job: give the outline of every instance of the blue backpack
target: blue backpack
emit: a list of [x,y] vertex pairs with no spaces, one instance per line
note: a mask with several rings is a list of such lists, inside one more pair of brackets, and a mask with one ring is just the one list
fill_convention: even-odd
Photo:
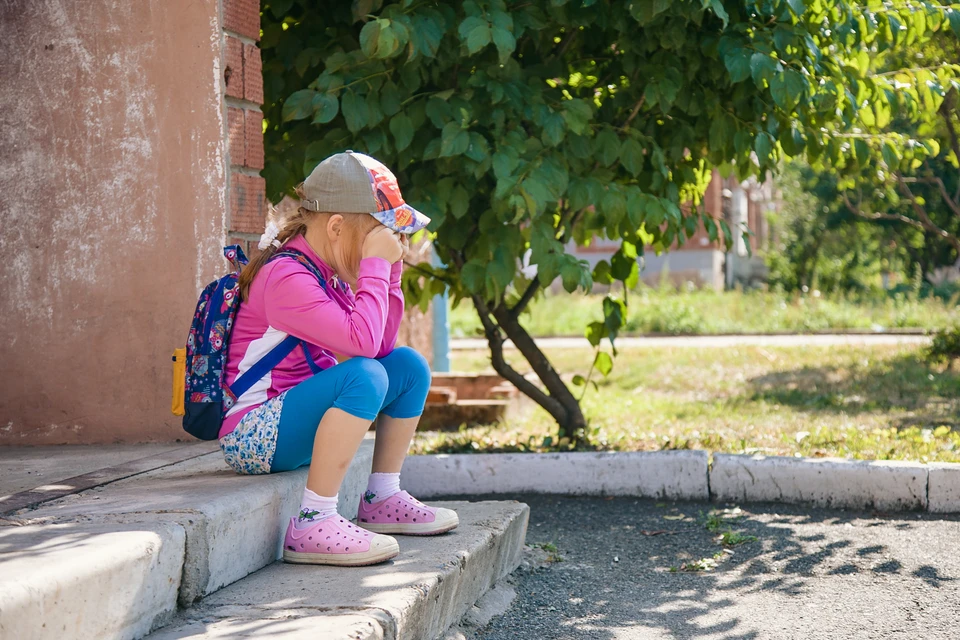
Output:
[[[315,374],[321,370],[311,357],[306,342],[290,334],[275,347],[236,379],[232,385],[225,385],[225,376],[228,341],[240,302],[240,293],[238,281],[240,270],[249,262],[238,244],[224,247],[224,255],[234,268],[230,273],[212,282],[204,289],[199,298],[186,345],[183,427],[187,433],[202,440],[216,440],[225,414],[243,394],[288,356],[298,345],[302,345],[309,366]],[[327,288],[322,274],[306,255],[296,249],[282,249],[272,256],[268,262],[283,258],[292,258],[304,265],[316,276],[321,286]]]

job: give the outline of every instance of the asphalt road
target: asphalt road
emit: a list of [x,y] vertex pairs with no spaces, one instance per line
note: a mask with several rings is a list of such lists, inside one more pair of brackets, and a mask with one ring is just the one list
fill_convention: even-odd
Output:
[[[570,639],[695,639],[699,640],[860,638],[879,639],[960,639],[960,518],[913,514],[877,514],[811,509],[781,505],[746,505],[721,525],[757,539],[731,548],[728,554],[705,525],[706,515],[718,505],[690,503],[658,503],[648,500],[534,496],[517,496],[532,507],[527,543],[552,543],[563,560],[513,574],[517,596],[509,610],[477,633],[485,640]],[[673,568],[720,553],[716,568],[702,572],[669,571]]]

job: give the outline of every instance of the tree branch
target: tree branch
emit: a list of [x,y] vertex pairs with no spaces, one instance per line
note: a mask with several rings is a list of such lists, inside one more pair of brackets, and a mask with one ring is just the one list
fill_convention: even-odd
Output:
[[851,212],[860,217],[870,220],[886,220],[897,221],[922,230],[927,230],[920,221],[910,218],[901,214],[895,214],[874,212],[868,213],[863,211],[856,205],[850,201],[848,196],[845,192],[842,197],[846,206]]
[[552,57],[557,58],[562,57],[579,33],[579,29],[575,29],[568,33],[560,44],[557,50]]
[[645,95],[641,96],[640,100],[636,103],[628,117],[620,129],[626,129],[635,118],[645,102]]
[[538,277],[534,277],[522,295],[520,299],[509,311],[511,317],[517,319],[539,290],[540,286]]
[[525,394],[547,410],[554,418],[559,420],[566,412],[561,403],[546,393],[526,378],[507,363],[503,355],[503,346],[504,340],[499,327],[491,319],[491,313],[485,302],[481,296],[474,294],[472,298],[484,329],[491,351],[491,362],[495,370],[506,379],[517,387],[520,392]]
[[404,266],[412,269],[426,276],[434,278],[442,281],[449,285],[452,285],[452,281],[448,278],[426,270],[422,268],[417,264],[412,263],[408,261],[404,260],[403,262]]
[[960,253],[960,239],[955,235],[948,232],[937,225],[930,218],[925,209],[917,201],[908,184],[903,180],[903,176],[898,171],[896,174],[901,191],[908,197],[912,208],[926,229],[940,236],[946,240]]

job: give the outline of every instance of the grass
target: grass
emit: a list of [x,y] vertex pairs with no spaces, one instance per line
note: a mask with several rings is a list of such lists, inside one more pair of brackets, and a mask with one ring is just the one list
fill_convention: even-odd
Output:
[[[901,345],[812,348],[653,348],[621,350],[609,377],[599,381],[599,390],[589,390],[581,405],[591,425],[591,442],[597,449],[614,450],[706,449],[716,452],[960,462],[960,374],[924,363],[921,347]],[[413,446],[417,453],[488,451],[546,451],[564,447],[555,440],[556,426],[546,412],[529,402],[508,423],[441,434],[419,434]],[[585,373],[593,354],[584,348],[547,351],[554,365],[566,374]],[[455,352],[454,368],[463,371],[489,370],[488,354],[480,351]],[[514,350],[506,356],[521,372],[529,369]]]
[[[878,295],[862,298],[801,296],[765,291],[741,291],[717,292],[710,290],[677,291],[672,288],[642,288],[629,295],[626,334],[660,333],[665,334],[759,333],[783,331],[802,332],[831,330],[932,329],[946,327],[958,312],[956,298],[945,301],[934,297],[919,299],[914,296],[900,294],[893,296]],[[601,295],[548,295],[534,302],[522,322],[534,336],[580,336],[590,321],[602,320]],[[479,321],[470,301],[464,301],[450,313],[451,330],[453,337],[473,337],[481,331]]]

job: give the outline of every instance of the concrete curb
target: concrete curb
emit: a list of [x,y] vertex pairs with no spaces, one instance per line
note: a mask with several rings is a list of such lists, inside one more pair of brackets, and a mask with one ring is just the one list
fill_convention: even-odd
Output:
[[818,459],[715,454],[710,474],[711,496],[715,501],[808,503],[819,506],[890,511],[926,510],[927,506],[927,490],[928,470],[925,465],[892,461],[852,461],[836,459]]
[[416,640],[433,640],[454,624],[494,585],[519,565],[529,516],[529,507],[518,502],[455,502],[438,504],[458,511],[462,525],[449,534],[430,538],[400,536],[401,556],[388,564],[351,568],[274,564],[204,599],[199,605],[183,612],[175,623],[150,636],[151,640],[234,638],[243,630],[256,629],[259,635],[286,640],[294,638]]
[[706,500],[710,497],[707,483],[708,453],[704,451],[672,451],[668,452],[580,452],[545,454],[463,454],[408,457],[404,464],[403,484],[412,494],[428,498],[442,495],[477,494],[555,493],[575,495],[625,495],[688,500]]
[[937,513],[960,513],[960,464],[929,464],[893,461],[866,461],[716,454],[708,468],[706,451],[666,451],[658,452],[629,452],[530,454],[444,454],[409,457],[404,465],[403,485],[413,493],[427,498],[446,495],[547,493],[575,495],[626,495],[661,499],[803,503],[821,507],[875,509],[885,511],[924,510]]
[[[283,533],[288,519],[297,512],[307,470],[264,476],[238,476],[226,466],[219,451],[47,503],[36,509],[19,511],[9,522],[34,525],[40,530],[73,526],[79,533],[62,543],[66,549],[85,544],[84,530],[95,533],[119,529],[158,535],[156,531],[178,531],[180,536],[173,605],[185,606],[274,562],[280,555]],[[156,627],[156,621],[174,610],[168,604],[156,602],[137,613],[137,621],[128,620],[127,613],[114,607],[105,607],[100,617],[103,633],[70,635],[47,627],[43,633],[16,637],[45,638],[96,637],[136,638]],[[67,565],[61,596],[64,605],[57,612],[57,619],[70,619],[87,611],[83,584],[110,579],[112,565],[97,566],[85,561]],[[356,456],[341,487],[341,514],[354,517],[372,462],[373,440],[366,440]],[[0,611],[20,619],[25,612],[12,609],[6,590],[15,574],[6,569],[11,556],[0,556]],[[48,557],[29,553],[29,546],[11,561],[21,563],[20,572],[43,572],[48,563]],[[128,587],[119,576],[113,584],[116,592],[138,592],[143,582],[132,567]],[[69,571],[92,574],[83,580],[70,578]],[[0,527],[0,535],[24,529]]]
[[70,638],[138,638],[171,619],[176,609],[185,547],[185,531],[176,524],[159,522],[146,526],[65,525],[0,527],[0,637],[13,639]]
[[960,464],[940,463],[933,463],[927,466],[929,470],[928,491],[928,511],[936,513],[960,513]]

